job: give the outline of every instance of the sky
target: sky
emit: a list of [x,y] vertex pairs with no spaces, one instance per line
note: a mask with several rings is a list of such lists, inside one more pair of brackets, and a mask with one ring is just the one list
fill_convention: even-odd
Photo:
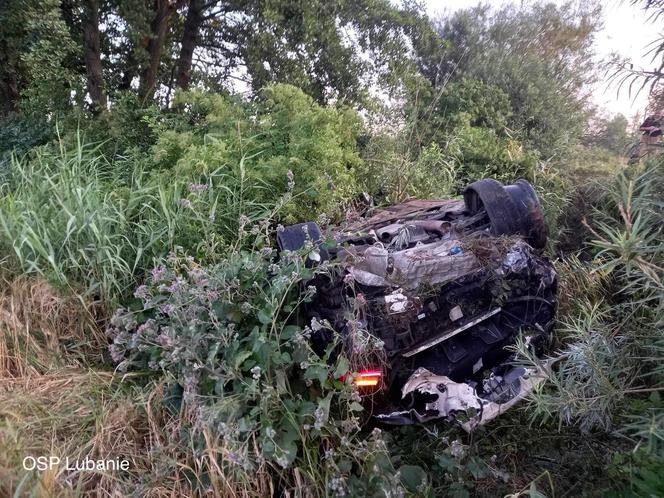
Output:
[[[638,7],[631,5],[629,0],[607,0],[602,2],[604,21],[602,30],[595,37],[595,51],[599,60],[609,57],[613,52],[632,59],[636,67],[651,67],[651,56],[646,56],[649,43],[658,38],[664,27],[647,21],[647,15]],[[600,81],[593,90],[593,100],[596,105],[602,108],[609,114],[621,113],[630,119],[638,112],[642,114],[647,102],[647,92],[643,91],[638,96],[630,98],[626,89],[617,94],[617,87],[607,85],[607,81]],[[431,17],[446,11],[451,12],[484,3],[497,7],[509,3],[522,3],[517,0],[494,0],[481,2],[481,0],[426,0],[427,9]],[[528,0],[524,0],[523,4],[529,4]],[[562,0],[552,0],[559,4]]]

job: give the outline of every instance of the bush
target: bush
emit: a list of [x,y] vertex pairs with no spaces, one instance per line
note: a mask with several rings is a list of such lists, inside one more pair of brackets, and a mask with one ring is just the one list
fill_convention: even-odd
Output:
[[259,100],[250,104],[219,95],[192,92],[178,95],[176,103],[183,110],[176,118],[157,121],[153,124],[157,141],[153,148],[153,168],[173,170],[179,175],[204,175],[214,170],[237,176],[239,165],[243,164],[248,178],[253,182],[270,186],[259,192],[256,201],[274,203],[290,185],[294,186],[292,202],[282,210],[282,221],[289,223],[310,219],[323,212],[337,219],[343,212],[343,207],[359,193],[354,170],[361,164],[356,149],[356,138],[361,122],[354,111],[320,106],[301,91],[289,85],[274,85],[264,89]]
[[44,144],[51,140],[53,136],[52,126],[42,118],[34,116],[9,116],[0,118],[0,178],[5,178],[9,170],[12,158],[12,154],[22,156],[27,153],[33,148]]
[[378,204],[390,204],[404,201],[409,198],[433,198],[453,195],[456,182],[457,163],[446,150],[442,150],[437,144],[432,143],[414,159],[407,149],[405,138],[400,134],[393,136],[382,134],[371,137],[363,149],[365,164],[358,176],[365,191],[371,193]]
[[[122,371],[131,368],[160,372],[169,383],[167,404],[176,412],[193,414],[176,445],[198,448],[215,456],[199,470],[219,479],[221,495],[260,494],[262,489],[296,490],[307,496],[366,496],[398,492],[401,488],[378,430],[367,438],[360,433],[361,395],[351,387],[350,380],[339,380],[349,372],[349,362],[333,342],[321,358],[312,351],[309,341],[312,328],[295,324],[298,306],[310,298],[315,289],[298,292],[302,281],[312,277],[302,256],[292,253],[274,263],[274,252],[262,239],[256,252],[236,251],[212,268],[198,265],[190,258],[171,255],[164,264],[154,268],[145,284],[136,289],[136,305],[118,310],[111,321],[112,354]],[[200,475],[196,491],[203,494],[208,489]],[[313,320],[312,329],[330,326]]]
[[403,110],[404,115],[394,116],[384,111],[370,117],[378,123],[376,133],[367,139],[362,149],[365,162],[360,177],[363,186],[381,202],[391,203],[401,201],[409,197],[447,197],[461,193],[467,184],[487,176],[509,184],[522,177],[533,181],[539,156],[523,146],[517,133],[511,132],[506,125],[511,113],[507,96],[499,88],[471,79],[464,79],[437,90],[421,80],[409,103]]
[[458,144],[459,155],[458,160],[460,165],[457,177],[458,188],[462,189],[466,184],[483,178],[490,177],[507,184],[513,183],[516,179],[523,178],[532,181],[537,163],[537,155],[529,151],[516,139],[508,136],[502,137],[491,129],[472,126],[468,122],[458,125],[454,130],[454,139]]
[[[586,430],[601,428],[607,430],[615,424],[615,420],[629,411],[628,400],[642,392],[653,392],[664,389],[661,362],[664,349],[660,331],[664,321],[664,254],[662,242],[662,161],[622,172],[612,187],[605,191],[593,224],[587,226],[593,238],[591,243],[596,253],[592,266],[585,269],[578,264],[573,268],[581,274],[567,281],[578,285],[577,289],[566,289],[579,301],[573,306],[566,305],[567,316],[562,317],[567,342],[560,356],[562,365],[551,378],[554,390],[541,393],[536,399],[537,415],[554,415],[567,423],[576,423]],[[597,286],[587,287],[588,283],[598,279],[592,274],[599,274],[603,291],[597,292]],[[578,300],[584,294],[587,300]]]

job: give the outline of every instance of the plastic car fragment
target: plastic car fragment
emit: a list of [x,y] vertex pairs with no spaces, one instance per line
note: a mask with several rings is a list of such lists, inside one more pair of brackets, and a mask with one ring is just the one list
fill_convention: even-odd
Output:
[[459,422],[462,428],[469,432],[497,417],[526,397],[540,384],[548,378],[551,366],[546,363],[538,369],[532,368],[514,367],[507,371],[506,376],[492,377],[483,384],[485,389],[480,396],[476,386],[463,382],[456,382],[445,376],[437,375],[424,368],[417,369],[404,385],[402,391],[402,397],[423,395],[428,397],[427,401],[422,401],[411,409],[376,415],[376,419],[383,422],[404,424],[407,419],[420,422],[441,418],[455,418],[459,415],[467,416],[472,412],[467,420]]

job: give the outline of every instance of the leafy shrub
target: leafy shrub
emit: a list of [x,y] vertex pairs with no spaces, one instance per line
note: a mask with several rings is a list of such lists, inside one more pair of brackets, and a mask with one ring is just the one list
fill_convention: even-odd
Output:
[[537,155],[529,151],[516,139],[508,136],[502,137],[492,130],[487,128],[471,126],[468,120],[454,129],[454,139],[458,142],[459,156],[458,161],[460,165],[457,186],[462,189],[466,184],[479,179],[490,177],[507,184],[512,183],[521,177],[532,181],[537,163]]
[[512,113],[508,96],[499,88],[476,79],[465,78],[459,81],[451,82],[440,88],[433,88],[428,82],[418,81],[414,97],[410,97],[413,103],[406,108],[406,112],[410,114],[413,127],[412,133],[420,144],[426,144],[433,141],[439,143],[444,142],[449,132],[458,126],[464,125],[491,130],[497,133],[504,133],[507,127],[508,120]]
[[359,180],[365,190],[373,195],[377,203],[396,203],[412,197],[425,198],[450,196],[454,193],[457,165],[454,157],[433,142],[414,158],[406,148],[407,142],[401,133],[394,136],[383,134],[372,136],[363,149],[364,166],[360,169]]
[[224,457],[208,463],[207,473],[219,468],[223,475],[223,494],[232,494],[257,484],[252,476],[268,472],[276,486],[287,489],[298,487],[300,492],[313,496],[337,495],[366,496],[400,491],[401,485],[393,470],[379,431],[367,438],[361,436],[359,423],[363,410],[358,392],[340,378],[349,372],[349,361],[342,355],[334,355],[334,342],[321,358],[312,351],[308,340],[313,329],[330,326],[313,320],[311,327],[295,325],[293,318],[301,302],[310,298],[315,289],[310,288],[300,295],[299,287],[302,280],[312,276],[300,255],[292,253],[274,263],[274,252],[262,239],[255,252],[236,251],[213,267],[200,266],[191,258],[171,255],[165,263],[153,269],[145,284],[136,289],[137,302],[132,307],[118,309],[108,331],[113,340],[111,352],[120,369],[148,369],[161,372],[170,383],[170,404],[177,410],[195,414],[184,438],[176,444],[198,447],[204,446],[214,439],[219,446],[214,453]]
[[251,104],[220,95],[193,92],[178,95],[176,103],[184,111],[175,119],[163,119],[152,123],[157,139],[153,149],[153,165],[159,169],[174,169],[178,175],[201,175],[217,169],[229,174],[237,174],[238,165],[242,162],[248,177],[252,181],[269,185],[256,200],[263,202],[273,202],[294,182],[294,199],[282,212],[283,220],[288,223],[310,219],[313,214],[327,213],[332,216],[342,214],[343,206],[359,193],[354,170],[361,164],[356,149],[356,135],[360,127],[360,120],[354,111],[320,106],[301,91],[289,85],[274,85],[263,89],[260,100]]
[[52,137],[53,133],[52,126],[47,123],[43,118],[39,118],[35,116],[10,116],[0,118],[0,176],[4,178],[8,173],[10,167],[12,154],[16,154],[20,157],[27,153],[32,149],[49,141]]
[[365,163],[360,176],[364,188],[376,196],[379,202],[392,202],[401,201],[408,197],[443,197],[460,193],[468,183],[487,177],[492,177],[505,183],[512,183],[519,178],[533,179],[539,156],[523,146],[517,133],[509,130],[506,125],[511,112],[507,96],[500,89],[477,80],[465,79],[436,90],[426,82],[418,81],[419,86],[414,90],[409,103],[393,117],[388,109],[370,117],[377,122],[376,131],[365,143],[362,150]]

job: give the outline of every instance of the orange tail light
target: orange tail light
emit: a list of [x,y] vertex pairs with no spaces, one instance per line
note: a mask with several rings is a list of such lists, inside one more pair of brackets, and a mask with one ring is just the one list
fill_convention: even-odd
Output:
[[361,370],[353,380],[353,384],[359,387],[374,387],[379,385],[383,373],[379,370]]

